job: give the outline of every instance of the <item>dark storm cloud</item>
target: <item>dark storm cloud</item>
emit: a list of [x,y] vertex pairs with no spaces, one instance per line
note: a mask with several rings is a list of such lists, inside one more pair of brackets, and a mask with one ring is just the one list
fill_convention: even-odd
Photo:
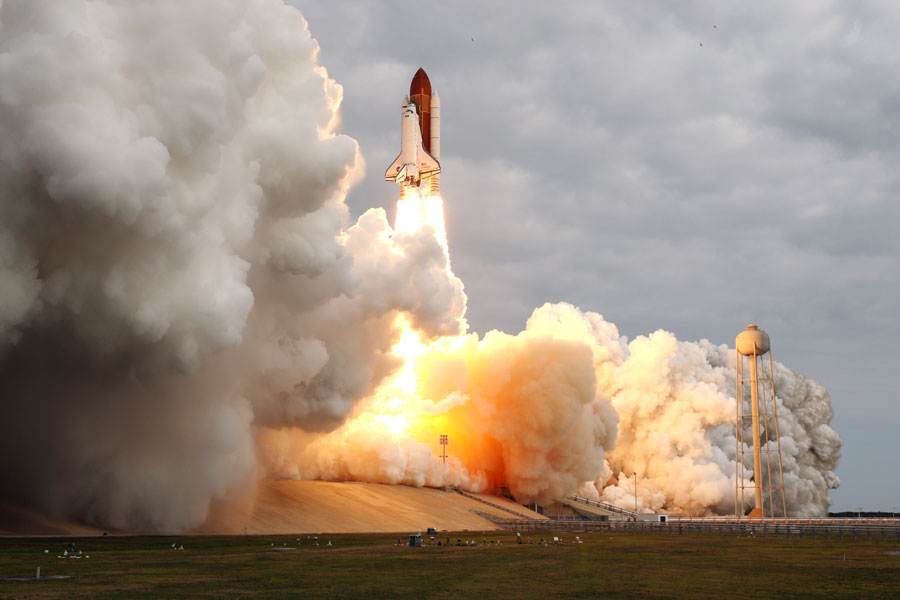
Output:
[[838,472],[846,483],[835,495],[837,509],[863,504],[884,510],[900,490],[858,466],[900,451],[896,439],[867,439],[858,423],[863,416],[900,425],[900,413],[884,356],[899,356],[896,332],[900,326],[900,247],[897,240],[900,147],[899,14],[888,2],[725,5],[718,3],[559,3],[395,2],[387,3],[297,1],[321,47],[321,61],[344,87],[343,130],[358,139],[367,163],[366,179],[349,196],[355,213],[374,204],[389,205],[396,192],[380,175],[398,150],[397,111],[408,80],[417,67],[425,66],[442,98],[444,189],[453,266],[468,288],[470,322],[478,332],[494,328],[517,332],[532,309],[546,301],[566,300],[603,314],[630,337],[664,327],[682,338],[727,343],[752,319],[770,332],[776,358],[825,384],[832,391],[838,432],[843,419],[854,420],[845,445],[848,467]]

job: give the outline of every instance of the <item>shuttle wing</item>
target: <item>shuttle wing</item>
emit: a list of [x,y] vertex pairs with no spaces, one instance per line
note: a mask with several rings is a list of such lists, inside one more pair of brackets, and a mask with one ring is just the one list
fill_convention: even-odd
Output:
[[421,179],[424,179],[440,173],[441,168],[439,162],[426,151],[421,148],[418,158],[419,175]]
[[391,164],[387,169],[385,173],[385,181],[399,181],[405,178],[406,172],[405,166],[402,160],[402,152]]

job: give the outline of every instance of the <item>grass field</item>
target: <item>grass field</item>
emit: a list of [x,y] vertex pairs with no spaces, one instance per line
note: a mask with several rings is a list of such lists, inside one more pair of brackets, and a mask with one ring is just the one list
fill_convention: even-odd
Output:
[[[389,598],[618,598],[900,598],[900,547],[897,543],[697,536],[640,535],[624,533],[580,534],[583,544],[575,543],[575,534],[564,534],[565,545],[515,544],[515,533],[461,533],[439,534],[438,540],[477,540],[477,547],[396,547],[396,534],[320,535],[318,548],[305,535],[299,536],[34,538],[0,540],[0,577],[33,576],[38,565],[43,575],[68,575],[72,578],[34,581],[0,581],[0,598],[184,598],[188,597]],[[91,558],[57,559],[71,543]],[[522,539],[551,539],[554,534],[528,533]],[[503,541],[503,545],[483,544],[483,538]],[[184,550],[173,550],[171,543],[184,546]]]

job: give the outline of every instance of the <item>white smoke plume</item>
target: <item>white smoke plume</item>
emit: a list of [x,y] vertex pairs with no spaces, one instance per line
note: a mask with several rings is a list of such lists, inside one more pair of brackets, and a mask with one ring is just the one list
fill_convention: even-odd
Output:
[[[318,63],[316,45],[300,13],[277,0],[116,2],[87,0],[4,0],[0,6],[0,405],[0,500],[123,530],[177,531],[202,523],[213,499],[247,492],[257,477],[268,475],[432,485],[457,484],[477,491],[507,486],[521,500],[549,501],[578,490],[629,506],[630,472],[638,472],[640,506],[696,513],[729,512],[733,482],[733,359],[725,347],[679,342],[663,331],[628,342],[602,317],[562,304],[538,308],[521,334],[467,334],[463,285],[451,272],[443,231],[431,222],[411,231],[391,229],[383,209],[370,210],[352,224],[343,198],[364,167],[354,139],[336,133],[342,90]],[[778,364],[776,374],[790,511],[811,515],[826,509],[841,441],[829,425],[832,410],[824,389]],[[449,433],[453,448],[445,466],[436,443],[439,433]]]
[[[534,312],[527,328],[580,339],[593,349],[600,393],[608,395],[619,419],[616,447],[608,456],[608,468],[593,482],[581,488],[581,493],[631,509],[635,504],[635,483],[637,483],[637,510],[673,512],[691,515],[733,514],[735,486],[735,350],[707,342],[679,342],[670,332],[660,331],[628,341],[597,314],[581,312],[569,305],[547,305]],[[822,386],[775,362],[775,385],[783,463],[785,492],[788,515],[799,517],[822,516],[830,504],[827,491],[841,484],[835,473],[842,441],[829,424],[833,415],[828,394]],[[752,462],[745,463],[745,473],[752,472]],[[753,461],[748,452],[744,460]]]
[[299,426],[311,431],[332,428],[399,363],[390,350],[400,334],[395,319],[400,310],[427,336],[464,331],[462,283],[448,274],[445,255],[434,236],[422,234],[393,239],[383,211],[370,211],[349,229],[344,196],[362,166],[354,139],[334,133],[342,90],[317,63],[317,47],[299,13],[276,0],[130,3],[59,0],[5,1],[0,10],[0,218],[0,381],[4,416],[0,430],[2,499],[123,529],[177,530],[204,520],[210,499],[246,487],[256,475],[255,432],[258,425]]

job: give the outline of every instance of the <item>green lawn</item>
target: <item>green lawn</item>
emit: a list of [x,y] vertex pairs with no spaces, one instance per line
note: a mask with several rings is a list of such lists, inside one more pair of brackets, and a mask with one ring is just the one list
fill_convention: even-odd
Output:
[[[396,534],[323,535],[317,548],[304,534],[298,544],[295,536],[37,538],[0,540],[0,577],[32,576],[39,565],[43,575],[73,575],[71,579],[16,582],[0,581],[0,598],[180,598],[191,597],[378,598],[549,598],[553,597],[666,598],[900,598],[900,557],[884,552],[900,550],[897,542],[742,538],[715,535],[695,536],[636,535],[627,533],[581,534],[584,544],[574,544],[574,534],[564,534],[565,546],[516,545],[514,533],[487,534],[488,539],[502,539],[503,546],[483,545],[481,533],[451,533],[438,538],[477,540],[478,547],[396,547]],[[57,559],[70,542],[91,558]],[[553,534],[528,533],[532,540],[552,539]],[[185,550],[172,550],[171,543],[184,544]],[[273,551],[274,547],[293,547],[292,551]],[[334,547],[323,546],[330,539]]]

